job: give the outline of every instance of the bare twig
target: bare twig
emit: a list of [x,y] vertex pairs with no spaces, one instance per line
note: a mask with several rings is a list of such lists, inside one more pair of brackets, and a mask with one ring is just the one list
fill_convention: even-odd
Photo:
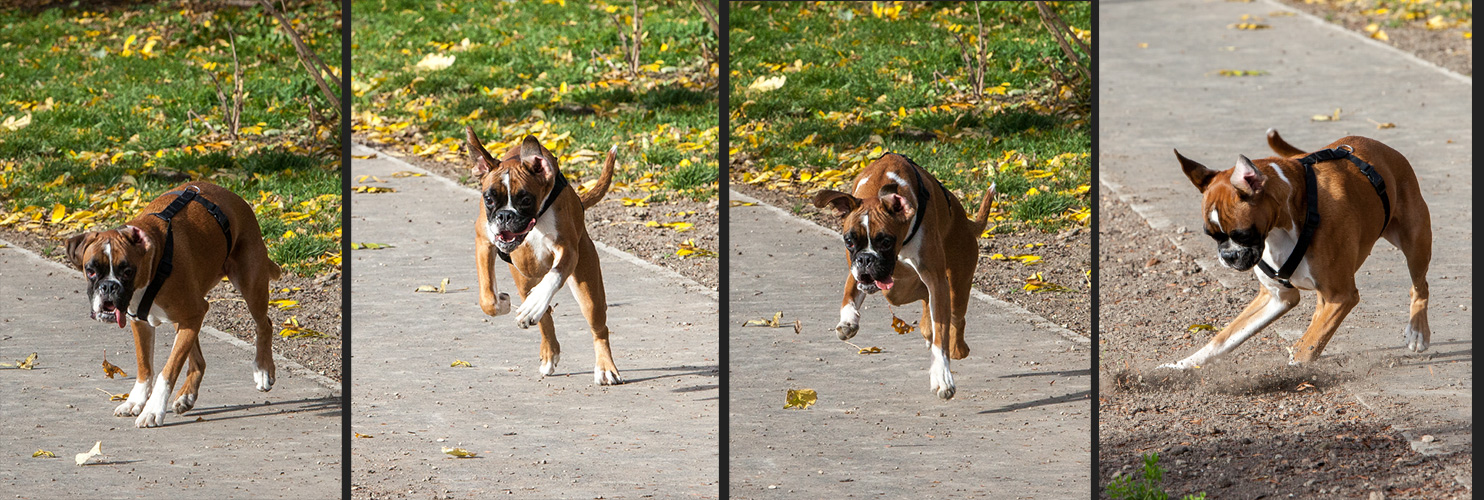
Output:
[[1039,1],[1034,2],[1043,24],[1054,37],[1062,50],[1078,73],[1085,79],[1090,79],[1090,73],[1078,52],[1068,43],[1067,38],[1075,42],[1084,54],[1090,54],[1090,50],[1070,29],[1045,1]]
[[961,33],[952,33],[959,46],[961,57],[968,72],[975,98],[983,99],[984,79],[988,60],[993,57],[992,53],[987,52],[987,39],[978,2],[975,5],[977,25],[977,36],[975,40],[972,60],[970,57],[968,44]]
[[633,12],[632,22],[626,27],[620,16],[616,13],[611,16],[617,27],[622,49],[623,49],[630,74],[637,77],[640,65],[640,56],[643,36],[642,25],[642,13],[636,0],[632,0]]
[[268,0],[259,0],[259,4],[269,13],[278,20],[279,25],[285,32],[293,43],[300,62],[316,83],[327,99],[331,103],[338,113],[343,111],[340,108],[340,99],[332,92],[321,74],[327,74],[337,87],[343,91],[344,87],[340,79],[336,78],[330,68],[323,63],[314,52],[310,50],[290,24]]
[[228,100],[220,82],[214,72],[208,70],[207,73],[211,78],[215,87],[219,102],[222,108],[229,136],[234,141],[238,140],[238,134],[240,123],[240,118],[244,97],[243,93],[242,72],[235,48],[235,33],[228,27],[229,41],[233,57],[233,96],[231,101]]
[[719,26],[717,18],[717,9],[712,0],[692,0],[698,11],[699,10],[713,32],[713,34],[719,38]]

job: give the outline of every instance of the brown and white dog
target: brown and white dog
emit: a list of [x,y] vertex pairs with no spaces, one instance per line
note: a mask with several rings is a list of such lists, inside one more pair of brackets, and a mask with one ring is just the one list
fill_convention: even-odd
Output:
[[595,187],[580,195],[566,182],[553,155],[533,136],[528,136],[496,161],[480,142],[471,128],[466,127],[467,143],[483,198],[476,224],[476,259],[482,311],[493,317],[510,311],[509,295],[498,291],[494,270],[500,260],[505,260],[523,301],[516,311],[516,325],[523,329],[539,323],[542,336],[540,373],[545,377],[554,374],[561,354],[549,310],[556,292],[568,284],[590,326],[596,351],[594,382],[601,385],[621,384],[622,380],[612,358],[606,321],[606,298],[598,253],[585,228],[585,210],[599,203],[610,187],[616,156],[616,144],[609,152]]
[[[114,409],[115,416],[135,416],[137,428],[163,426],[166,403],[186,361],[190,362],[185,384],[175,393],[171,408],[178,416],[195,406],[205,366],[198,335],[209,306],[204,296],[226,276],[244,298],[256,326],[256,350],[253,379],[259,391],[271,390],[276,372],[271,346],[273,327],[267,315],[270,282],[279,278],[282,269],[270,259],[251,205],[230,191],[207,182],[188,182],[149,203],[143,213],[121,228],[75,235],[67,240],[67,259],[86,274],[93,319],[123,327],[127,319],[136,340],[137,380],[126,401]],[[165,322],[176,324],[176,341],[162,371],[155,375],[153,361],[155,327]],[[185,202],[169,223],[154,214],[161,213],[187,191],[199,200]],[[161,267],[169,268],[150,306],[142,306],[142,301]],[[221,214],[228,223],[222,225],[215,216]]]
[[964,337],[965,317],[978,258],[978,237],[984,230],[994,195],[994,186],[989,188],[974,219],[970,220],[957,197],[947,190],[931,173],[901,154],[887,153],[866,167],[855,181],[853,194],[824,189],[813,197],[815,207],[831,206],[842,219],[842,232],[850,264],[837,332],[841,341],[854,337],[859,329],[859,308],[866,295],[880,291],[893,306],[924,300],[923,314],[919,327],[931,352],[930,389],[943,399],[952,399],[956,389],[949,366],[949,358],[962,359],[970,353]]
[[[1292,288],[1258,268],[1253,270],[1261,285],[1257,297],[1205,346],[1185,359],[1162,367],[1181,369],[1195,368],[1231,351],[1299,303],[1299,289],[1318,291],[1319,302],[1312,320],[1301,339],[1291,349],[1291,365],[1317,359],[1345,317],[1360,300],[1354,278],[1378,238],[1384,238],[1404,253],[1412,280],[1410,320],[1404,331],[1404,344],[1415,353],[1427,350],[1431,335],[1427,320],[1428,288],[1426,278],[1432,247],[1430,215],[1411,165],[1402,154],[1376,140],[1351,135],[1328,145],[1327,150],[1349,150],[1352,156],[1370,164],[1384,182],[1385,203],[1365,174],[1348,158],[1315,162],[1319,222],[1306,252],[1288,279]],[[1292,256],[1308,214],[1305,167],[1299,162],[1307,153],[1285,142],[1275,130],[1268,130],[1268,144],[1279,156],[1249,161],[1244,155],[1231,169],[1216,172],[1175,152],[1184,172],[1203,195],[1201,212],[1206,231],[1218,244],[1218,259],[1224,266],[1243,272],[1261,264],[1275,270]]]

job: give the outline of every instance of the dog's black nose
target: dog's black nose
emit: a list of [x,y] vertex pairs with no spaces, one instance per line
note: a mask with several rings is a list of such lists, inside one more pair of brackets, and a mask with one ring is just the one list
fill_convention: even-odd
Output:
[[519,214],[512,210],[501,210],[496,213],[496,222],[502,225],[509,225],[517,221]]
[[113,280],[107,280],[99,284],[98,289],[101,294],[115,296],[122,292],[122,284]]

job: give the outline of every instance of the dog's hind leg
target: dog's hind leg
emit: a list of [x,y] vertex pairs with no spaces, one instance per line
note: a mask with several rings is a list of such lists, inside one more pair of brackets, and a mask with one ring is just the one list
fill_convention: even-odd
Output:
[[606,296],[599,262],[595,247],[587,238],[581,244],[576,271],[569,279],[569,285],[572,293],[588,322],[593,338],[595,354],[594,375],[594,383],[600,385],[612,385],[621,384],[622,380],[612,356],[609,340],[610,332],[606,324]]
[[[1430,263],[1432,248],[1432,234],[1430,224],[1414,225],[1398,223],[1390,225],[1384,236],[1387,240],[1402,251],[1406,258],[1412,285],[1410,291],[1410,314],[1409,321],[1404,331],[1404,345],[1413,352],[1425,352],[1429,347],[1431,334],[1427,316],[1429,297],[1429,288],[1426,277]],[[1425,214],[1420,220],[1430,221],[1424,204],[1418,203],[1413,210],[1420,208]]]
[[[264,392],[271,390],[276,380],[276,366],[272,351],[272,342],[275,328],[267,314],[270,298],[271,280],[277,278],[281,271],[269,258],[266,247],[262,243],[250,242],[241,245],[227,261],[226,272],[229,279],[242,297],[255,324],[255,351],[253,375],[255,387]],[[241,264],[246,263],[268,263],[272,269],[255,269]]]

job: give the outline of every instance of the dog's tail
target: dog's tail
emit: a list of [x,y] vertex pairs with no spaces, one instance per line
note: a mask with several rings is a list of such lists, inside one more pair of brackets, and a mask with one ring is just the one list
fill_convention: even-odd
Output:
[[975,237],[977,238],[984,230],[987,224],[994,198],[996,194],[995,183],[992,183],[986,192],[981,202],[981,204],[973,220]]
[[597,184],[579,196],[585,210],[592,207],[602,200],[611,186],[616,159],[616,151],[617,145],[614,145],[607,154],[603,169],[598,179]]
[[1266,135],[1269,146],[1275,152],[1282,156],[1286,157],[1303,156],[1306,152],[1295,147],[1285,141],[1275,129],[1269,128]]

